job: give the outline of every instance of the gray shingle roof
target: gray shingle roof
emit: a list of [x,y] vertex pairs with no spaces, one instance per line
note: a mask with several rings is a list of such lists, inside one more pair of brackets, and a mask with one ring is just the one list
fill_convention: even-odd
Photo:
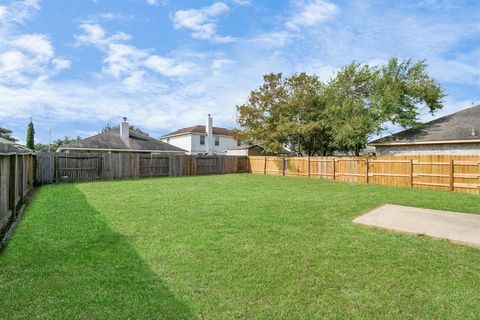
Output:
[[81,140],[61,147],[60,146],[59,151],[71,149],[106,150],[144,151],[175,152],[186,152],[185,150],[137,132],[132,130],[130,130],[128,139],[122,138],[119,133],[119,128],[116,128],[109,131],[90,137]]
[[31,153],[32,151],[24,146],[6,139],[0,137],[0,153],[12,152],[19,153]]
[[[420,143],[442,141],[459,141],[480,140],[480,105],[477,105],[423,124],[421,128],[417,129],[409,129],[373,141],[369,144],[373,145],[403,143]],[[476,135],[471,135],[473,131]]]

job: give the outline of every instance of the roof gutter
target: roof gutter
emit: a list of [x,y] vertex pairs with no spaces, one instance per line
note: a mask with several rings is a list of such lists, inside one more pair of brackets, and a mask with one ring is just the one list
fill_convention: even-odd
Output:
[[446,140],[436,141],[414,142],[399,142],[371,143],[367,145],[374,146],[395,146],[416,145],[426,145],[447,144],[465,144],[476,143],[480,143],[480,139],[477,139],[473,140]]

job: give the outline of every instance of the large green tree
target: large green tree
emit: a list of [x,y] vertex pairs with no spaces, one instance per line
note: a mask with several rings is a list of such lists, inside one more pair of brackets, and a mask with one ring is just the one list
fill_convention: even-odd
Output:
[[419,126],[419,116],[425,112],[433,113],[442,107],[443,92],[439,85],[427,74],[425,61],[413,62],[409,60],[401,61],[392,57],[385,66],[372,66],[353,63],[342,68],[327,83],[322,83],[316,76],[302,73],[283,78],[281,74],[271,74],[264,76],[264,83],[251,93],[246,103],[237,107],[237,118],[240,128],[238,136],[241,140],[258,143],[269,151],[279,151],[284,145],[302,155],[325,155],[337,151],[358,155],[371,137],[385,129],[387,125],[399,125],[403,127]]
[[13,142],[17,142],[19,140],[12,136],[13,132],[11,130],[4,128],[0,127],[0,137]]
[[34,136],[35,134],[34,126],[32,120],[31,120],[27,128],[26,143],[26,147],[32,150],[35,150]]
[[405,128],[419,126],[419,118],[422,113],[428,112],[433,113],[442,107],[442,101],[445,95],[439,85],[427,74],[425,61],[419,61],[414,63],[410,60],[400,61],[393,57],[386,65],[373,67],[353,63],[343,68],[327,83],[325,93],[329,119],[333,129],[333,145],[335,149],[345,152],[351,152],[358,155],[365,146],[372,135],[377,134],[386,129],[386,125],[398,125]]
[[319,153],[327,153],[329,149],[329,134],[330,130],[324,116],[325,105],[320,96],[324,88],[317,76],[300,73],[284,79],[281,74],[270,74],[264,76],[264,84],[250,94],[248,102],[237,107],[238,114],[237,119],[241,127],[240,139],[254,142],[263,146],[269,152],[279,152],[285,145],[299,154],[313,155]]

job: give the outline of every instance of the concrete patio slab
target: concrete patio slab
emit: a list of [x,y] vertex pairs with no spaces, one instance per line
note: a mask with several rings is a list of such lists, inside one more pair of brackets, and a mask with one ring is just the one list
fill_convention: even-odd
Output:
[[480,247],[480,215],[428,209],[386,204],[363,215],[353,220],[354,223],[413,234],[422,234],[437,238],[444,239],[454,242],[477,247]]

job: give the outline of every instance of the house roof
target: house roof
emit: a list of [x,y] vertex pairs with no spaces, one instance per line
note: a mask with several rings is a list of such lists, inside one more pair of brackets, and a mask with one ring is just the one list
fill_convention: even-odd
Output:
[[480,104],[423,124],[419,129],[409,129],[375,140],[370,143],[372,145],[413,144],[431,143],[462,143],[480,141]]
[[0,143],[9,144],[13,144],[13,142],[2,137],[0,137]]
[[129,138],[121,138],[119,131],[119,127],[111,130],[92,136],[70,144],[60,147],[58,151],[67,150],[96,150],[109,151],[107,150],[124,151],[151,152],[186,152],[185,150],[169,144],[132,130],[129,131]]
[[7,153],[11,152],[20,153],[30,153],[33,151],[20,144],[11,141],[4,138],[0,137],[0,153]]
[[257,145],[240,145],[242,146],[238,146],[232,147],[226,150],[248,150],[254,147],[257,147],[262,149],[263,151],[263,148]]
[[[167,137],[180,135],[192,133],[206,133],[206,129],[205,125],[198,125],[194,126],[180,129],[164,135],[163,134],[162,138]],[[213,134],[219,135],[232,136],[233,136],[232,130],[224,128],[218,127],[213,127],[212,130]]]

